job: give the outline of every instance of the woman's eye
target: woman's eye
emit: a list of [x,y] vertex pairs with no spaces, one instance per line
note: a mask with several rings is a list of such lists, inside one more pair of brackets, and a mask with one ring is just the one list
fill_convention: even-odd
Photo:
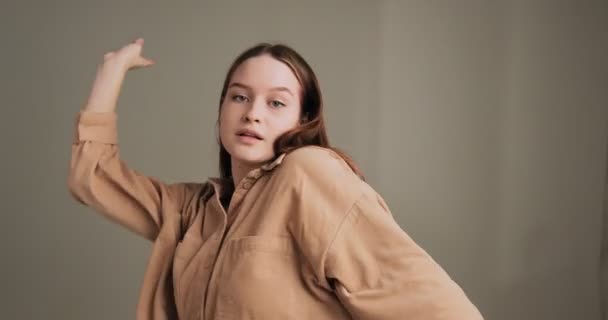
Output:
[[271,102],[271,105],[274,107],[281,107],[285,106],[285,104],[279,101],[275,100]]
[[246,101],[247,98],[245,96],[241,95],[233,95],[232,99],[238,102],[242,102]]

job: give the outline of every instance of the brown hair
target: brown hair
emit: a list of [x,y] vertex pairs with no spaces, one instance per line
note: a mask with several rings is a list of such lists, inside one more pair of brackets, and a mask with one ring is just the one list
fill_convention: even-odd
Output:
[[[283,44],[260,43],[246,50],[235,59],[225,77],[219,103],[220,110],[228,89],[229,84],[234,72],[243,62],[250,58],[266,54],[287,65],[292,71],[302,87],[301,112],[306,118],[305,122],[299,126],[282,134],[273,145],[275,157],[283,153],[287,153],[303,146],[314,145],[331,149],[340,155],[360,178],[364,181],[364,176],[350,156],[334,147],[330,146],[325,126],[323,114],[323,103],[321,91],[315,74],[307,62],[293,49]],[[218,142],[220,146],[219,162],[220,178],[225,179],[232,179],[231,164],[231,157],[218,138]],[[219,123],[219,111],[218,113],[218,125]]]

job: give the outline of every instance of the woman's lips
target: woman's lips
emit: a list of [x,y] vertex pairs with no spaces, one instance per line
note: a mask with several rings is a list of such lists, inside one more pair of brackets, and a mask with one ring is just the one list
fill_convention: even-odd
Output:
[[237,135],[238,139],[237,137],[238,141],[239,141],[246,144],[254,144],[261,141],[262,140],[258,138],[253,136],[245,135]]
[[245,135],[248,136],[254,137],[260,140],[263,140],[262,136],[256,130],[249,128],[246,128],[239,130],[235,133],[239,136]]

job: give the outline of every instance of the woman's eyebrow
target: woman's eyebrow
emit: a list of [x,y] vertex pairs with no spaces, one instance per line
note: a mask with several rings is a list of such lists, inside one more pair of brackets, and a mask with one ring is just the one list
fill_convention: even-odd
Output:
[[[228,88],[235,87],[239,87],[251,91],[252,89],[251,87],[241,83],[237,82],[232,82],[234,83],[230,84]],[[270,91],[283,91],[288,93],[293,96],[295,95],[286,87],[280,86],[278,87],[276,87],[270,88]]]

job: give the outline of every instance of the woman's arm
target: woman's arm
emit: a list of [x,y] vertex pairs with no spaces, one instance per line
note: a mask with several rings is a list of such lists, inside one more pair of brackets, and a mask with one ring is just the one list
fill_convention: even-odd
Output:
[[354,319],[387,319],[466,320],[481,320],[482,316],[456,282],[419,246],[397,224],[383,199],[368,185],[359,179],[339,155],[329,150],[316,147],[303,147],[287,155],[277,173],[293,190],[288,191],[298,195],[293,204],[293,217],[290,221],[290,231],[316,276],[316,284],[327,290],[333,291]]
[[341,302],[355,319],[417,319],[440,320],[480,320],[484,318],[456,282],[419,246],[403,231],[393,218],[388,208],[380,196],[365,192],[354,204],[349,211],[326,252],[324,273],[327,280]]
[[142,57],[141,53],[143,49],[144,40],[140,38],[116,51],[112,51],[105,54],[102,62],[98,66],[96,77],[87,102],[83,108],[85,111],[104,112],[110,112],[115,110],[116,104],[125,76],[128,71],[150,66],[154,64],[152,60]]
[[75,125],[68,181],[69,190],[76,200],[91,207],[111,220],[150,240],[155,240],[165,219],[182,219],[179,215],[185,205],[193,203],[202,185],[193,183],[176,183],[168,185],[155,178],[143,175],[128,167],[120,158],[117,137],[117,116],[115,112],[116,103],[126,71],[150,65],[151,61],[140,56],[143,40],[138,40],[115,52],[107,53],[99,67],[88,101],[77,115]]

